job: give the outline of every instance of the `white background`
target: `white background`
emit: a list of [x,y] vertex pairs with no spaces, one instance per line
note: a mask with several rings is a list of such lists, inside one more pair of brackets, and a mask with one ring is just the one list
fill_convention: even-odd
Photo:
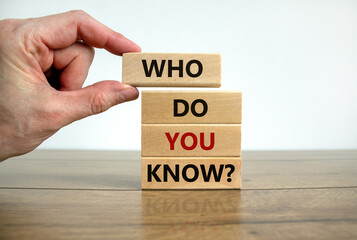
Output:
[[[243,150],[332,149],[357,149],[357,1],[313,1],[309,0],[303,1],[206,1],[170,1],[166,0],[156,1],[94,1],[84,0],[78,1],[0,0],[0,18],[24,18],[42,16],[75,9],[83,9],[101,22],[118,31],[139,44],[144,52],[175,52],[222,53],[222,90],[239,90],[243,92],[243,111],[242,146]],[[64,128],[51,138],[41,145],[41,149],[140,149],[141,99],[136,101],[117,106],[105,113],[82,120]],[[105,79],[121,80],[121,57],[112,55],[102,50],[96,50],[96,56],[87,79],[86,85]]]

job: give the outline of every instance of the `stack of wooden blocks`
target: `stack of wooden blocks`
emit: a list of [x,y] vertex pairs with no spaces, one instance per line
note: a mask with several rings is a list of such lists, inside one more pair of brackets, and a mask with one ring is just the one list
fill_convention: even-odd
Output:
[[[202,189],[241,188],[241,129],[242,97],[241,92],[231,91],[142,91],[142,189]],[[167,54],[145,53],[129,53],[123,55],[123,83],[141,87],[220,87],[221,81],[221,57],[217,54]]]

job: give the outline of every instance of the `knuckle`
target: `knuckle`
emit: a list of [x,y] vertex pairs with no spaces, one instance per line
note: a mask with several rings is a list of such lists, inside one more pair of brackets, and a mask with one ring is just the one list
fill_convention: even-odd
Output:
[[95,53],[95,52],[94,48],[86,44],[83,43],[80,45],[82,49],[83,49],[85,54],[92,60],[93,60]]
[[79,16],[85,16],[85,17],[89,16],[89,14],[83,10],[79,9],[75,10],[73,10],[69,11],[69,13]]
[[64,126],[63,120],[65,116],[64,115],[63,111],[57,108],[55,104],[51,103],[51,101],[48,101],[48,103],[43,105],[42,109],[41,110],[41,115],[42,115],[40,119],[42,119],[43,123],[46,127],[42,128],[45,130],[49,132],[55,132],[59,130],[60,128]]
[[100,92],[101,93],[96,93],[91,100],[90,104],[91,108],[91,112],[92,114],[96,114],[101,113],[109,109],[110,106],[109,105],[106,98],[105,94]]
[[92,59],[94,57],[95,53],[95,49],[92,47],[88,45],[86,45],[86,49],[90,55],[91,57],[92,55]]
[[5,20],[0,20],[0,26],[1,34],[0,36],[8,38],[9,36],[13,35],[14,31],[18,25],[18,20],[16,19],[3,19]]
[[47,131],[51,132],[55,132],[59,130],[60,128],[64,126],[63,121],[63,116],[61,112],[57,111],[58,112],[53,111],[49,113],[48,113],[44,119],[46,120]]
[[4,27],[14,26],[16,21],[15,19],[3,19],[5,20],[0,20],[0,25],[1,29],[6,28]]

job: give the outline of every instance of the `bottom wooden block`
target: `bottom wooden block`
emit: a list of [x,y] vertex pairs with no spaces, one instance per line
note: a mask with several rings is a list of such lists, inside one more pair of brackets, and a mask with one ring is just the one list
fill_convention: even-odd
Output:
[[142,189],[241,189],[241,158],[237,157],[142,157]]

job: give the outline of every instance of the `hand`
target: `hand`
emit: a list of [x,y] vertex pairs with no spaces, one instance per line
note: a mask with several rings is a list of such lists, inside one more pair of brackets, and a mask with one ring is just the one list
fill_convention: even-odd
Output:
[[82,118],[105,111],[116,104],[136,99],[138,95],[137,89],[116,81],[103,81],[87,87],[82,88],[94,55],[93,47],[104,48],[114,54],[120,55],[126,52],[136,52],[141,50],[138,46],[120,34],[103,25],[82,11],[73,11],[65,13],[40,18],[26,19],[9,19],[0,21],[0,161],[10,157],[26,153],[34,149],[62,127]]

